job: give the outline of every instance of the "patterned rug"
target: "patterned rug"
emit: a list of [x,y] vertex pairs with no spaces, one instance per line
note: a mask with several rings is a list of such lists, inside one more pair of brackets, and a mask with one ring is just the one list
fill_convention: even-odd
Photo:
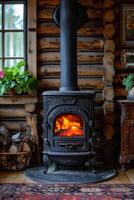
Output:
[[0,184],[0,200],[134,200],[134,185],[130,184],[131,185],[108,185],[104,184],[96,185],[53,185],[33,184]]

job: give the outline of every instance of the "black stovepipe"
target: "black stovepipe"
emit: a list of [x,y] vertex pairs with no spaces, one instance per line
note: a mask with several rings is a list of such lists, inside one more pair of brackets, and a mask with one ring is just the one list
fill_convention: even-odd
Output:
[[61,84],[60,91],[71,91],[78,90],[77,83],[77,0],[61,0],[60,15],[60,32],[61,56]]

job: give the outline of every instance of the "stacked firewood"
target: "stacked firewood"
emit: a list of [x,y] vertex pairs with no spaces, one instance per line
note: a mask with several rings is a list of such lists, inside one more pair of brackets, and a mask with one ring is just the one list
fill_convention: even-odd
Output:
[[13,134],[4,126],[0,126],[0,169],[11,170],[20,170],[24,168],[29,165],[31,154],[32,153],[34,149],[34,145],[33,138],[31,134],[31,129],[29,126],[27,127],[25,132],[22,132],[20,131],[14,134]]

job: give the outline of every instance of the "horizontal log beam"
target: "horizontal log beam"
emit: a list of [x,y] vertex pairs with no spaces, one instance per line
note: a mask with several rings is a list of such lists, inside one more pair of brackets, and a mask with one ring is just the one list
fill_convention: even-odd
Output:
[[[89,89],[102,90],[104,86],[104,83],[102,78],[92,78],[88,79],[78,79],[78,83],[80,88],[83,89]],[[58,79],[41,79],[43,80],[39,80],[39,87],[40,89],[49,90],[59,89],[60,85],[60,80]]]
[[[78,30],[78,36],[102,36],[103,27],[96,22],[97,23],[93,22],[89,22],[91,23],[88,23]],[[44,23],[40,22],[39,24],[38,22],[38,27],[37,29],[38,35],[51,36],[56,36],[60,34],[60,29],[53,23]]]
[[96,0],[91,0],[89,1],[85,0],[87,1],[83,0],[79,0],[79,4],[80,3],[85,6],[87,7],[98,8],[103,8],[103,1],[99,0],[100,1]]
[[[103,45],[104,41],[101,39],[93,38],[95,39],[87,38],[78,38],[78,42],[77,47],[78,51],[84,51],[97,50],[101,50],[99,51],[103,50]],[[40,37],[38,40],[38,50],[42,51],[45,50],[54,51],[52,50],[60,51],[60,38],[56,37],[58,38],[46,37]]]
[[88,23],[87,23],[78,30],[78,36],[84,35],[85,36],[93,36],[91,35],[96,36],[102,36],[103,34],[103,28],[101,20],[99,21],[101,22],[97,21],[92,21]]
[[[103,61],[103,53],[96,53],[82,52],[78,52],[77,57],[78,63],[102,63]],[[54,63],[54,62],[59,63],[60,61],[60,53],[58,52],[41,52],[38,56],[38,60],[39,62]]]
[[[83,0],[79,0],[79,4],[80,3],[85,6],[88,7],[99,8],[103,8],[103,1],[93,0],[87,1]],[[45,6],[49,7],[58,5],[60,2],[60,0],[47,0],[43,1],[45,0],[39,0],[41,1],[36,1],[38,2],[38,6]]]
[[5,96],[0,96],[0,105],[11,105],[9,104],[14,105],[23,105],[30,102],[32,103],[36,103],[37,101],[37,97],[33,96],[25,95],[16,95],[10,96],[12,95],[7,96],[9,95],[3,95]]
[[4,108],[0,107],[0,118],[7,117],[25,117],[26,115],[25,108],[12,108],[3,106],[3,107]]
[[60,0],[44,0],[46,1],[42,0],[40,0],[36,2],[39,4],[37,5],[42,6],[55,6],[59,4],[60,2]]
[[[104,73],[103,70],[103,66],[99,65],[101,66],[88,65],[90,66],[81,65],[83,66],[78,65],[78,76],[86,76],[84,77],[91,76],[98,76],[96,77],[100,76],[102,77]],[[60,66],[56,65],[41,65],[39,69],[38,70],[38,75],[41,76],[43,75],[48,76],[58,76],[59,78],[60,74]]]
[[15,117],[14,122],[13,120],[9,121],[11,120],[6,121],[8,120],[2,120],[1,118],[0,123],[0,124],[4,125],[8,130],[15,131],[20,130],[20,127],[27,127],[27,125],[26,121],[17,121]]
[[[46,10],[46,7],[40,7],[38,11],[38,17],[37,15],[38,20],[52,21],[53,19],[52,20],[53,12],[53,8],[47,8]],[[95,19],[102,18],[103,16],[103,10],[101,9],[87,9],[86,12],[89,19]]]

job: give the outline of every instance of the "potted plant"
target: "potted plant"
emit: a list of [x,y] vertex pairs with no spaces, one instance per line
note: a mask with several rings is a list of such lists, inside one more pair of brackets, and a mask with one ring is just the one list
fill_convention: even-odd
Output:
[[5,95],[3,94],[8,94],[11,92],[13,92],[15,94],[35,94],[37,87],[37,80],[29,71],[24,69],[25,63],[25,61],[19,61],[17,64],[11,67],[6,67],[2,70],[0,72],[0,96]]
[[134,100],[134,74],[130,74],[122,80],[122,84],[124,85],[127,92],[128,92],[128,96],[127,97],[131,99],[132,97]]

